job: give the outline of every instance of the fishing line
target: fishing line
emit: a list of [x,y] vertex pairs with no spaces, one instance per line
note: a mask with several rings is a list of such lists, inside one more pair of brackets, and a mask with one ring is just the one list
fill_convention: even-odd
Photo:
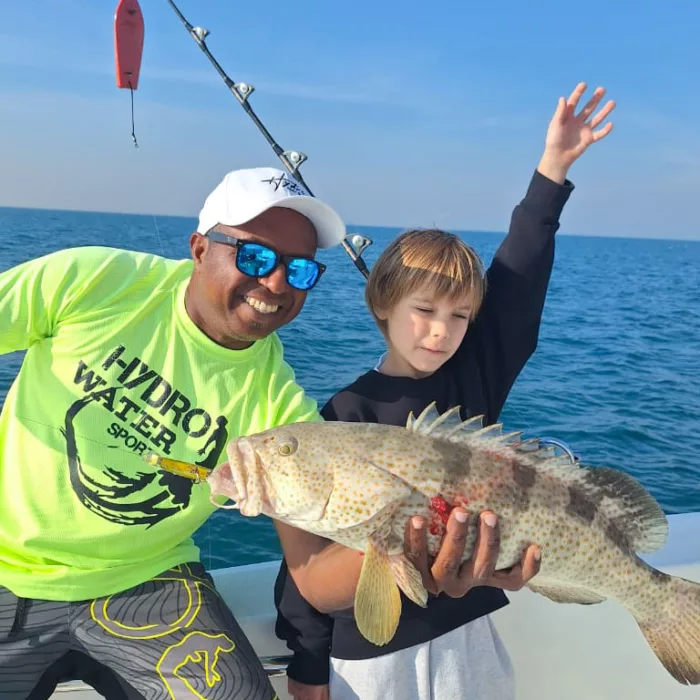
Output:
[[131,119],[132,131],[131,133],[134,147],[138,149],[138,145],[135,133],[134,105],[134,90],[132,86],[130,80],[128,84],[130,89],[131,101]]
[[[166,0],[169,4],[191,36],[216,70],[230,91],[264,137],[287,171],[307,192],[310,196],[314,196],[299,170],[300,166],[309,158],[305,154],[299,151],[286,150],[281,147],[272,136],[249,103],[249,99],[255,88],[251,84],[242,82],[236,83],[227,74],[208,49],[205,39],[210,34],[209,30],[199,27],[193,27],[183,15],[173,0]],[[370,274],[365,262],[361,257],[364,250],[372,244],[372,240],[365,236],[358,234],[353,234],[345,238],[341,243],[343,248],[359,271],[366,279]]]
[[153,219],[156,230],[158,240],[161,251],[163,257],[167,257],[166,256],[159,229],[156,218],[154,214],[152,214]]
[[[125,449],[109,443],[105,441],[101,441],[78,433],[74,433],[75,437],[85,441],[93,443],[111,452],[118,452],[132,457],[136,454],[134,450]],[[26,416],[18,415],[17,419],[26,423],[32,423],[49,429],[57,432],[62,433],[62,429],[50,424],[48,424]]]

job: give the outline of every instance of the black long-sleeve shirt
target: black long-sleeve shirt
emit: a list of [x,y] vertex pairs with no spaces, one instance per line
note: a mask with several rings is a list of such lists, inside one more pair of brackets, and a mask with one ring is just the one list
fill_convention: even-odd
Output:
[[[460,404],[463,419],[483,413],[485,425],[495,422],[518,375],[536,348],[541,318],[554,257],[554,234],[558,230],[560,214],[573,189],[569,180],[561,186],[535,171],[526,195],[513,212],[509,232],[499,248],[487,272],[487,290],[482,307],[455,355],[433,374],[422,379],[388,376],[373,369],[333,396],[320,412],[325,420],[371,422],[404,426],[409,413],[419,414],[434,400],[440,413]],[[302,683],[321,684],[329,682],[329,655],[344,659],[364,659],[386,654],[433,639],[508,604],[508,599],[501,589],[490,587],[473,588],[463,598],[451,598],[443,594],[429,597],[427,608],[422,608],[402,595],[402,611],[398,628],[392,640],[385,646],[376,646],[362,636],[356,626],[352,608],[325,615],[314,608],[301,596],[283,560],[275,588],[275,600],[278,611],[276,633],[294,653],[294,659],[288,670],[288,676]]]

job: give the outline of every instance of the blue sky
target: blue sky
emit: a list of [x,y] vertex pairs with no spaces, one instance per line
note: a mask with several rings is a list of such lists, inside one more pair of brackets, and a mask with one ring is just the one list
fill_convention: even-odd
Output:
[[[302,171],[313,190],[333,204],[350,224],[506,230],[513,205],[521,198],[541,152],[545,131],[559,95],[567,95],[579,80],[606,87],[617,104],[614,132],[571,169],[576,188],[562,219],[562,232],[596,235],[700,238],[696,203],[700,195],[700,4],[695,0],[614,0],[597,4],[539,0],[400,2],[394,0],[226,2],[222,0],[180,0],[179,6],[190,22],[210,29],[209,48],[233,79],[255,84],[254,107],[280,144],[310,155]],[[147,26],[140,85],[135,97],[138,151],[131,146],[129,93],[115,87],[112,31],[116,0],[33,0],[4,4],[0,43],[0,205],[67,208],[196,216],[206,194],[229,168],[277,164],[276,158],[164,0],[140,0]]]

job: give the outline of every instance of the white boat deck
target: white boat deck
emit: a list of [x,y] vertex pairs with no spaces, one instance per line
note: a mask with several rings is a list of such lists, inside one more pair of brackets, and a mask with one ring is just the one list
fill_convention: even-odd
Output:
[[[610,601],[591,606],[557,604],[525,590],[509,596],[512,604],[492,615],[516,666],[518,700],[700,700],[700,686],[684,686],[676,682],[659,663],[631,616],[619,605]],[[218,586],[261,657],[288,654],[286,646],[274,636],[275,611],[272,601],[273,584],[279,566],[278,561],[212,571]],[[670,532],[667,544],[661,552],[644,558],[662,571],[700,582],[700,513],[669,516]],[[54,695],[55,700],[95,700],[101,697],[92,690],[65,686]],[[287,700],[285,677],[277,677],[273,681],[281,700]]]

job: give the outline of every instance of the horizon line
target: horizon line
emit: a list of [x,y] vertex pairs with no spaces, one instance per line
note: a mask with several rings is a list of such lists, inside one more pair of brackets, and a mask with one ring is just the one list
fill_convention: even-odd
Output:
[[[126,212],[91,209],[79,209],[48,207],[23,207],[0,204],[0,210],[60,212],[83,214],[101,214],[112,216],[164,217],[168,218],[198,220],[196,215],[190,216],[179,214],[160,214],[141,212]],[[681,237],[672,235],[664,236],[633,236],[577,233],[560,230],[554,235],[558,236],[616,240],[635,240],[642,241],[646,240],[700,243],[700,233],[697,238]],[[378,229],[393,230],[399,232],[415,228],[424,229],[437,228],[428,226],[393,226],[352,223],[354,224],[346,224],[348,235],[352,234],[351,228]],[[507,231],[493,230],[465,229],[454,227],[449,227],[442,230],[460,233],[471,233],[506,236]]]

